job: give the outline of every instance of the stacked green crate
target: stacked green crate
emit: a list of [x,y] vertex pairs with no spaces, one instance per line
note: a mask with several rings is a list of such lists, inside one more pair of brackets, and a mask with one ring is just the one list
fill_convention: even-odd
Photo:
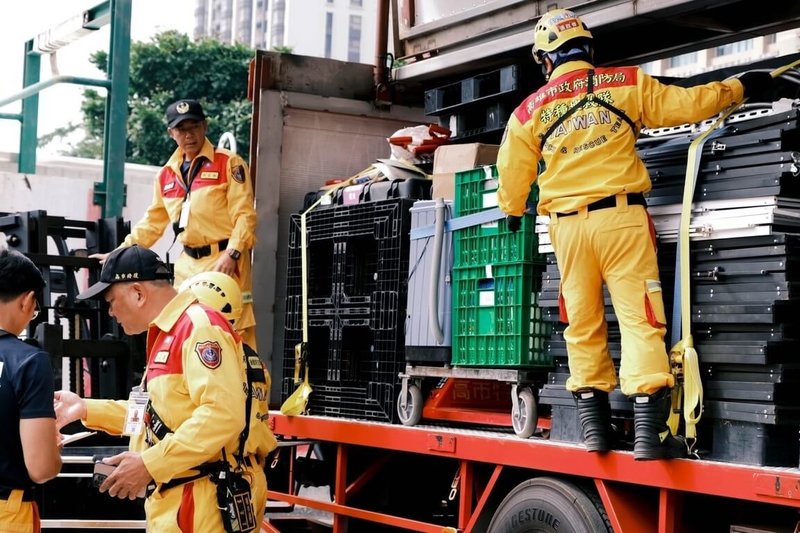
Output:
[[[505,219],[493,222],[461,229],[455,233],[454,246],[454,263],[456,267],[477,266],[522,262],[543,261],[543,256],[539,255],[534,216],[524,216],[519,232],[513,233],[508,231]],[[456,173],[456,190],[453,214],[457,217],[474,214],[497,207],[497,172],[495,166],[488,166],[468,171]],[[534,185],[528,201],[530,205],[535,206],[538,200],[538,187]]]
[[[504,218],[498,221],[456,230],[454,236],[452,364],[462,366],[505,367],[531,367],[552,366],[552,360],[544,351],[544,343],[550,334],[549,324],[543,320],[541,311],[536,304],[544,263],[543,256],[539,255],[534,216],[525,216],[519,232],[509,233]],[[455,217],[473,214],[496,207],[497,174],[495,166],[456,173]],[[528,201],[530,205],[535,205],[538,199],[538,188],[534,186]]]

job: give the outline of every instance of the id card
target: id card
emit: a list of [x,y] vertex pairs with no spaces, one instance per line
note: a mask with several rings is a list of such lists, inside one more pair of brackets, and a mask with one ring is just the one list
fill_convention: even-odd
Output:
[[145,391],[132,390],[128,400],[128,407],[125,422],[123,434],[127,436],[133,436],[141,433],[144,426],[144,417],[147,404],[149,400],[149,393]]
[[188,225],[190,210],[190,200],[187,198],[182,205],[181,212],[178,225],[180,229],[185,229]]

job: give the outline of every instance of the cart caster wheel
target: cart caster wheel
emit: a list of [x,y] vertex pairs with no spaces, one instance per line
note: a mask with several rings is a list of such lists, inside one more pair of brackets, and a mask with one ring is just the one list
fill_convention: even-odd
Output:
[[402,408],[402,389],[399,395],[397,409],[400,421],[403,425],[412,426],[418,424],[422,416],[423,401],[422,392],[419,386],[415,384],[409,384],[407,388],[406,407]]
[[519,389],[516,400],[517,404],[517,413],[512,409],[512,424],[515,434],[522,438],[529,438],[534,432],[536,428],[538,420],[538,414],[536,402],[533,392],[529,387]]

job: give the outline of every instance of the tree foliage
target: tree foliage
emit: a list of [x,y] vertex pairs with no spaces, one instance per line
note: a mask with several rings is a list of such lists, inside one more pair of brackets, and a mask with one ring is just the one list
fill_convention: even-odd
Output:
[[[232,131],[237,141],[237,152],[246,158],[249,150],[251,104],[246,98],[249,63],[254,54],[253,50],[243,45],[231,45],[208,39],[193,41],[187,36],[174,31],[167,31],[154,36],[150,42],[134,42],[131,46],[130,75],[128,103],[129,109],[126,161],[130,162],[155,165],[163,164],[175,148],[175,142],[168,136],[165,120],[165,109],[169,103],[182,98],[194,98],[201,102],[208,117],[209,127],[208,137],[215,145],[224,131]],[[86,137],[75,145],[67,154],[101,159],[106,95],[92,89],[83,91],[84,100],[81,106]],[[90,60],[97,68],[107,74],[109,55],[104,50],[93,53]]]

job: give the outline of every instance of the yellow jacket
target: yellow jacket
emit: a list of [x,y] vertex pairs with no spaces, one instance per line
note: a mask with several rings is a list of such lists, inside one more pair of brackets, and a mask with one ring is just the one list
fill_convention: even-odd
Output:
[[[243,252],[252,248],[255,241],[256,215],[253,196],[253,190],[247,165],[241,157],[228,150],[217,148],[206,138],[200,153],[192,160],[189,175],[196,174],[191,182],[189,219],[185,229],[178,238],[182,244],[192,247],[202,246],[229,239],[228,248]],[[187,194],[187,186],[181,175],[180,169],[184,156],[183,150],[178,147],[160,171],[154,185],[153,201],[142,219],[135,225],[121,246],[137,244],[149,248],[161,237],[170,222],[175,223],[180,220],[182,206]]]
[[[537,164],[542,158],[546,167],[539,178],[539,214],[573,212],[597,200],[620,193],[643,193],[651,190],[651,181],[645,166],[636,153],[635,142],[642,125],[649,128],[672,126],[706,119],[743,98],[743,88],[740,80],[734,79],[686,88],[664,85],[637,67],[595,68],[587,62],[573,61],[560,66],[553,71],[549,82],[522,102],[510,117],[498,156],[497,164],[499,176],[498,203],[504,213],[519,216],[524,213],[531,185],[537,178]],[[627,122],[612,111],[596,103],[588,102],[553,131],[542,147],[542,137],[553,124],[587,93],[587,71],[595,69],[594,95],[624,112],[637,127],[633,134]]]
[[[246,382],[244,356],[241,340],[221,314],[197,303],[189,292],[177,295],[150,325],[147,338],[148,363],[146,370],[146,386],[153,408],[167,427],[174,431],[160,441],[146,428],[139,434],[131,437],[129,449],[141,453],[147,470],[158,484],[193,474],[192,468],[204,463],[220,460],[223,446],[231,463],[238,450],[239,438],[245,424]],[[115,434],[123,433],[127,407],[127,401],[86,400],[87,416],[83,422],[85,426]],[[261,460],[276,447],[276,439],[268,427],[263,407],[256,402],[251,417],[250,433],[245,445],[245,455],[255,455]],[[155,445],[148,444],[147,436]]]

